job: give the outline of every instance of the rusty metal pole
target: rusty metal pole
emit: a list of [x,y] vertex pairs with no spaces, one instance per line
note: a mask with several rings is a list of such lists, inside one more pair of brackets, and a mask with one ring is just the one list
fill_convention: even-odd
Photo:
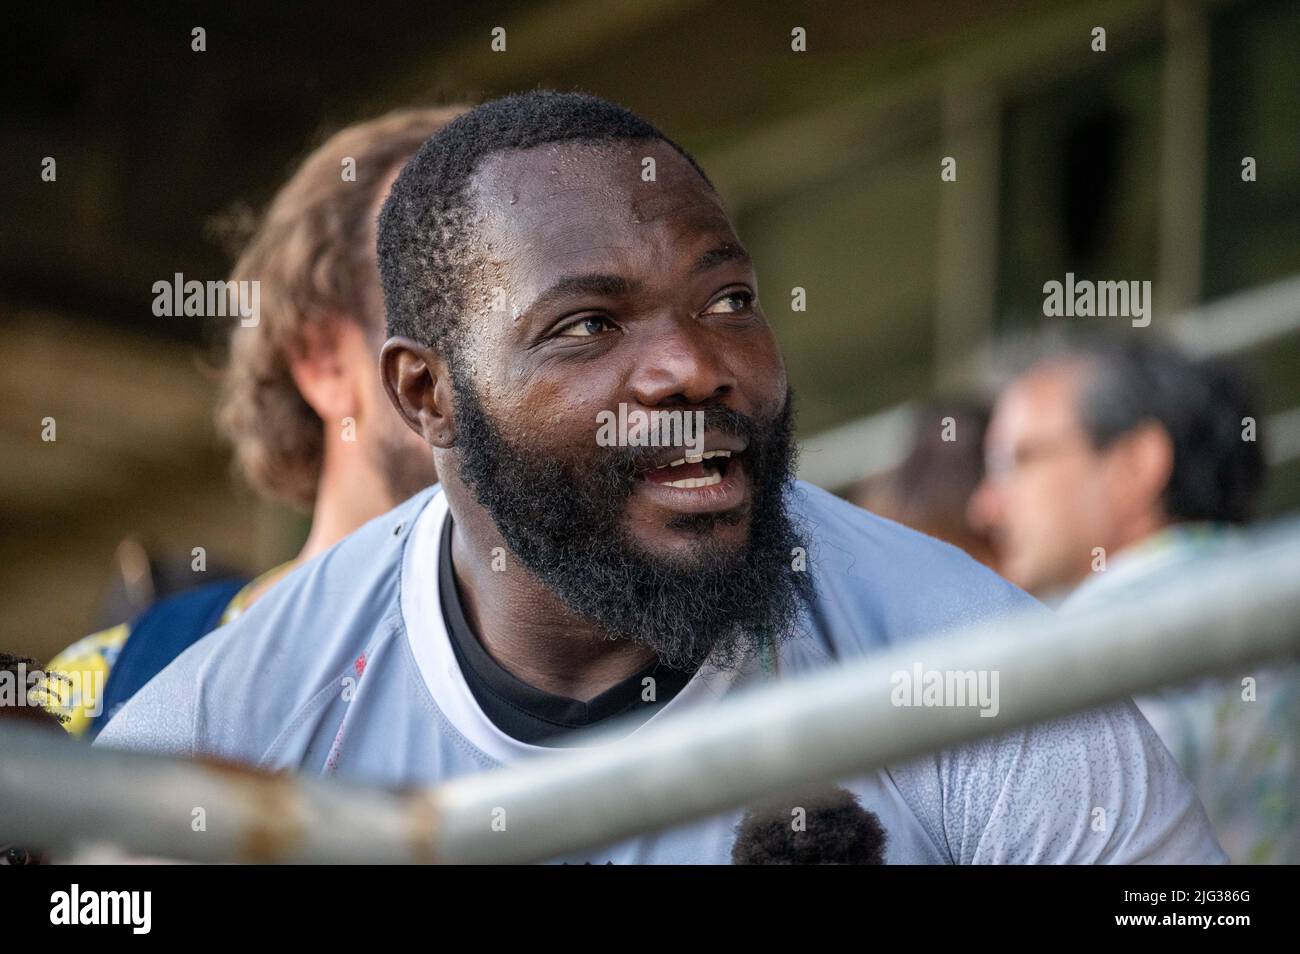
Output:
[[[139,854],[207,861],[405,862],[516,862],[542,860],[617,841],[640,832],[707,816],[801,783],[847,777],[975,738],[1084,709],[1127,695],[1268,659],[1300,655],[1300,528],[1293,526],[1258,537],[1230,554],[1190,566],[1179,577],[1145,589],[1140,598],[1062,618],[1043,613],[995,622],[883,653],[818,674],[767,687],[695,712],[657,722],[620,741],[533,759],[508,768],[453,780],[436,789],[400,794],[322,779],[259,775],[243,769],[90,748],[37,730],[0,722],[0,840],[57,848],[111,841]],[[919,666],[929,672],[998,675],[993,707],[898,705],[899,676]]]

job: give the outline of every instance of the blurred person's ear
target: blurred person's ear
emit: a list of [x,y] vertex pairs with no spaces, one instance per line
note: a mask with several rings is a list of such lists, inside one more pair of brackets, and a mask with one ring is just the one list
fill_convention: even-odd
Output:
[[307,324],[303,332],[302,346],[290,359],[290,370],[299,393],[323,421],[336,423],[348,417],[356,418],[361,402],[357,362],[350,356],[356,346],[348,337],[364,338],[363,331],[352,322],[341,319]]
[[1161,501],[1172,476],[1174,463],[1174,449],[1172,440],[1166,429],[1153,421],[1140,425],[1118,438],[1105,452],[1111,479],[1110,491],[1113,501],[1121,505],[1123,512],[1134,515],[1155,512],[1157,519],[1161,521],[1165,519]]

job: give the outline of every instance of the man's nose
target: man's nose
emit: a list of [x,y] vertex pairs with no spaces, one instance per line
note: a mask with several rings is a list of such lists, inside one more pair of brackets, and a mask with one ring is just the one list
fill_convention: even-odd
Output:
[[737,382],[729,361],[703,331],[675,325],[647,340],[637,360],[631,383],[633,393],[640,404],[651,407],[669,404],[698,405],[724,400],[735,390]]

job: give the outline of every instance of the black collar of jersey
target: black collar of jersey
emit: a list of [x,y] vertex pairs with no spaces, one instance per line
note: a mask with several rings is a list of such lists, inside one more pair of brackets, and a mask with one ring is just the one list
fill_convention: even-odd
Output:
[[[452,518],[449,512],[444,524],[439,552],[439,585],[441,609],[457,662],[479,706],[496,727],[518,741],[536,745],[562,746],[576,743],[581,730],[588,729],[609,718],[622,715],[644,721],[682,689],[694,674],[655,662],[586,702],[543,691],[518,679],[495,660],[483,646],[464,613],[452,561]],[[643,698],[646,678],[654,678],[655,702],[646,702]]]

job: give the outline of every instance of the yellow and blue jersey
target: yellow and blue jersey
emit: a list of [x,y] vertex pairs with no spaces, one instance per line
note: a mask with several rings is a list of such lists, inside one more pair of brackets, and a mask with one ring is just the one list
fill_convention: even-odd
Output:
[[55,678],[47,680],[46,687],[50,700],[47,708],[59,715],[66,716],[63,726],[72,735],[85,736],[99,709],[101,701],[94,692],[85,691],[97,687],[101,691],[114,664],[130,633],[130,624],[123,623],[84,637],[66,648],[47,663],[46,670],[52,674],[65,674],[71,678],[66,682]]
[[250,581],[244,578],[226,579],[178,593],[156,602],[131,622],[119,624],[80,639],[55,656],[45,667],[52,677],[45,684],[50,701],[47,708],[64,719],[64,728],[74,736],[93,737],[125,701],[187,648],[208,633],[238,617],[253,594],[264,582],[287,569],[287,564],[275,568]]

